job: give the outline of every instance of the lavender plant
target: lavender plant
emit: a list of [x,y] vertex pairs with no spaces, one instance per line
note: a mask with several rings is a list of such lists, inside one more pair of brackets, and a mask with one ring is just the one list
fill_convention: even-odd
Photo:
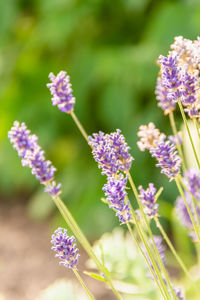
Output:
[[[91,148],[92,154],[102,174],[106,176],[106,182],[102,188],[105,195],[105,202],[113,209],[121,224],[126,225],[133,241],[142,255],[151,273],[151,277],[155,283],[162,299],[170,300],[175,299],[183,300],[184,298],[180,289],[175,286],[166,267],[165,250],[160,236],[155,237],[150,225],[154,222],[158,228],[163,238],[190,282],[189,286],[196,287],[192,277],[161,224],[159,212],[159,197],[162,191],[162,187],[157,191],[153,183],[149,183],[146,191],[141,185],[137,188],[130,173],[131,166],[134,159],[125,138],[119,129],[114,132],[107,134],[100,131],[89,137],[74,111],[75,99],[69,77],[66,72],[62,71],[56,75],[49,73],[51,83],[47,84],[52,96],[52,104],[58,107],[60,111],[71,116],[83,136]],[[176,37],[167,56],[159,56],[158,63],[160,68],[155,91],[159,107],[164,111],[164,115],[169,115],[169,119],[172,129],[173,136],[168,137],[163,133],[151,122],[147,125],[141,125],[138,134],[140,140],[136,143],[141,151],[147,150],[157,161],[156,167],[161,167],[161,173],[167,176],[170,181],[175,181],[180,195],[177,200],[175,206],[182,223],[187,228],[192,239],[196,243],[200,243],[200,175],[199,170],[187,170],[186,160],[181,146],[182,136],[177,129],[173,113],[178,105],[189,137],[198,167],[200,170],[200,163],[188,123],[187,118],[192,119],[200,139],[199,121],[200,117],[200,92],[199,88],[200,80],[200,39],[193,41],[180,37]],[[68,226],[72,231],[91,259],[95,264],[100,274],[88,274],[92,277],[105,282],[109,285],[117,299],[123,299],[123,295],[113,283],[113,278],[103,262],[96,255],[93,249],[66,206],[59,197],[61,193],[61,183],[57,184],[54,178],[55,168],[50,161],[45,159],[44,152],[39,145],[37,136],[30,133],[24,123],[15,122],[8,134],[10,140],[22,161],[22,165],[31,168],[33,174],[45,187],[45,191],[49,193],[65,220]],[[89,297],[93,299],[93,297],[83,282],[77,271],[78,255],[74,237],[69,238],[66,231],[59,228],[52,237],[53,249],[61,260],[61,264],[72,269],[86,291]],[[129,199],[129,195],[132,190],[135,197],[134,207]]]

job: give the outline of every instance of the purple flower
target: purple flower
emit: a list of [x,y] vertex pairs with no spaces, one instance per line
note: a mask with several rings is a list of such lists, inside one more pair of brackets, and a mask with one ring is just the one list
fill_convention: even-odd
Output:
[[52,102],[55,107],[57,105],[60,110],[65,113],[71,113],[73,110],[75,102],[75,99],[72,94],[72,90],[70,80],[70,78],[65,71],[60,71],[56,76],[52,73],[48,74],[51,81],[51,83],[48,83],[47,86],[49,88],[52,95]]
[[128,147],[124,137],[119,129],[114,132],[109,134],[105,134],[101,131],[97,134],[93,134],[93,137],[89,136],[89,145],[93,148],[92,153],[94,158],[98,165],[102,170],[102,174],[106,174],[107,176],[111,176],[118,173],[120,171],[125,172],[129,171],[132,163],[133,158],[128,152],[130,148]]
[[154,148],[150,149],[150,153],[153,155],[151,156],[157,158],[158,164],[156,164],[157,167],[161,167],[161,173],[165,174],[166,175],[170,178],[170,181],[174,179],[180,172],[181,162],[181,158],[177,155],[177,151],[175,151],[175,146],[168,141],[163,141],[162,143],[158,144],[156,148]]
[[198,84],[197,79],[193,76],[189,75],[189,73],[185,71],[185,72],[182,76],[182,95],[181,102],[186,106],[190,106],[196,102],[197,101],[195,97],[196,90],[198,86]]
[[18,121],[14,121],[14,125],[8,133],[8,136],[15,149],[17,150],[18,154],[22,159],[22,165],[31,168],[32,172],[40,182],[42,184],[46,185],[47,187],[45,190],[49,192],[53,196],[57,196],[60,192],[60,183],[55,189],[55,182],[53,182],[55,168],[50,161],[45,160],[44,152],[38,144],[38,139],[36,135],[31,135],[30,130],[29,131],[24,123],[20,124]]
[[79,251],[77,247],[76,246],[75,241],[76,241],[74,236],[70,237],[67,234],[67,230],[62,228],[59,228],[53,233],[51,242],[53,245],[52,250],[53,250],[58,253],[54,256],[57,257],[61,260],[60,264],[64,265],[65,267],[72,268],[76,268],[80,254],[79,256],[78,252]]
[[158,102],[158,106],[163,110],[165,115],[166,115],[175,110],[176,104],[176,103],[171,101],[171,99],[168,99],[168,89],[162,84],[162,80],[159,76],[157,79],[156,90],[155,89],[156,98]]
[[197,200],[200,201],[200,171],[196,169],[189,169],[184,173],[184,177],[183,179],[185,184],[188,189]]
[[105,192],[106,200],[108,203],[110,208],[112,208],[116,213],[121,223],[126,223],[130,221],[131,217],[129,201],[126,199],[127,193],[125,190],[126,188],[127,181],[127,177],[123,178],[125,177],[121,173],[117,176],[113,177],[108,177],[107,182],[108,183],[104,185],[103,190]]
[[145,214],[152,218],[156,216],[157,216],[158,212],[158,206],[159,206],[156,202],[155,196],[156,192],[156,188],[155,188],[153,183],[149,183],[149,185],[147,189],[145,191],[142,186],[139,186],[138,188],[140,193],[139,196],[140,199],[142,204],[143,204],[145,208],[144,210]]
[[179,99],[180,95],[180,91],[181,81],[179,77],[180,69],[178,65],[178,55],[174,56],[170,53],[167,57],[161,56],[159,57],[158,62],[161,66],[161,82],[162,86],[166,88],[166,95],[167,99],[173,103],[176,103]]

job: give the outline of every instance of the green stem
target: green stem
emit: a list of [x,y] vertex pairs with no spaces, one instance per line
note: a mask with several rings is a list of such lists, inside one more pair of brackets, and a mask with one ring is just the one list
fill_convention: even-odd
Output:
[[200,136],[199,127],[196,119],[193,119],[194,125],[196,128],[199,139],[200,141]]
[[200,204],[198,200],[196,200],[196,199],[191,192],[184,183],[182,177],[180,176],[178,177],[181,183],[181,184],[185,190],[187,190],[190,194],[192,198],[196,205],[200,208]]
[[158,217],[155,217],[154,219],[156,223],[156,224],[164,238],[170,249],[174,255],[176,259],[185,273],[186,275],[192,282],[193,284],[193,281],[186,267],[176,251],[173,245],[169,239],[159,220]]
[[75,123],[80,131],[84,138],[87,142],[88,144],[88,136],[84,128],[77,117],[73,111],[72,110],[71,115]]
[[139,196],[137,190],[130,173],[128,171],[128,176],[130,184],[136,199],[140,209],[142,213],[142,215],[145,221],[146,226],[150,236],[151,240],[152,240],[153,248],[154,253],[157,259],[158,264],[159,264],[162,271],[164,275],[168,285],[174,298],[177,299],[177,296],[176,296],[174,291],[172,287],[165,267],[159,253],[155,243],[151,229],[145,213],[144,214],[144,210],[139,198]]
[[142,254],[147,264],[149,269],[151,272],[158,287],[164,299],[166,298],[165,295],[164,291],[162,290],[161,286],[158,281],[158,279],[153,270],[152,271],[152,267],[143,250],[142,249],[142,248],[133,233],[131,227],[129,223],[126,224],[130,234],[133,240],[136,244],[138,248]]
[[95,298],[92,294],[88,289],[85,283],[84,282],[76,269],[73,269],[73,271],[78,280],[81,284],[84,289],[91,300],[95,300]]
[[183,119],[187,130],[191,145],[192,145],[193,150],[198,166],[199,170],[200,168],[200,164],[197,154],[194,144],[191,134],[187,120],[187,119],[184,112],[182,105],[180,101],[178,101],[178,103],[182,116]]
[[58,197],[53,198],[53,199],[61,214],[72,231],[76,237],[77,239],[88,254],[89,256],[95,263],[100,272],[101,272],[105,275],[107,282],[110,286],[117,299],[122,300],[122,298],[118,291],[115,288],[111,280],[109,271],[103,266],[94,253],[92,249],[90,244],[84,235],[76,222],[72,216],[70,212],[59,197]]
[[[165,299],[170,299],[166,284],[165,283],[163,279],[160,271],[158,268],[157,263],[154,258],[152,254],[151,250],[147,242],[147,240],[144,234],[144,232],[142,228],[139,224],[137,218],[134,211],[131,206],[131,208],[132,214],[136,228],[140,238],[147,252],[147,255],[142,251],[143,256],[144,256],[146,261],[148,261],[147,263],[152,274],[155,280],[156,277],[156,282],[161,293],[165,295]],[[139,246],[139,250],[141,247],[142,246]],[[137,245],[139,244],[138,242]],[[148,259],[149,256],[149,261]],[[151,265],[150,263],[151,261]]]
[[[170,112],[169,115],[170,124],[172,129],[173,135],[176,136],[178,135],[178,133],[175,122],[174,117],[174,116],[173,112]],[[183,153],[182,148],[180,144],[177,144],[176,147],[178,151],[180,158],[181,156],[182,161],[183,171],[187,170],[186,169],[186,166]]]
[[184,202],[190,217],[192,223],[195,231],[200,242],[200,236],[198,230],[196,226],[196,224],[191,211],[189,206],[185,197],[185,195],[179,182],[179,179],[177,178],[175,178],[175,181],[177,186],[182,198],[183,198]]

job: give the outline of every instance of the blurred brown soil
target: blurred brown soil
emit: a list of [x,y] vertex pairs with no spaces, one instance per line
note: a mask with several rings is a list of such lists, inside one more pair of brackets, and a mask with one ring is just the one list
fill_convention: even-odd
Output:
[[[33,300],[38,296],[39,292],[60,278],[74,279],[73,274],[71,271],[58,264],[58,260],[54,258],[54,254],[50,248],[50,229],[49,222],[35,222],[29,219],[23,206],[8,206],[10,207],[1,206],[0,209],[0,296],[2,293],[6,300]],[[104,285],[104,284],[83,276],[85,280],[97,299],[112,300],[113,298]],[[84,269],[84,263],[86,256],[82,252],[79,269]]]

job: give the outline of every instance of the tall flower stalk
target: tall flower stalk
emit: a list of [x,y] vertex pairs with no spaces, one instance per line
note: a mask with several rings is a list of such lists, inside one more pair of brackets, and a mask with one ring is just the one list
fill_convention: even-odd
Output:
[[112,282],[110,275],[108,271],[98,259],[94,253],[90,244],[74,219],[68,209],[62,201],[59,196],[61,192],[60,185],[56,185],[54,178],[55,167],[51,163],[50,161],[46,161],[44,156],[44,152],[41,148],[38,143],[38,139],[36,135],[32,135],[24,123],[15,122],[14,125],[9,132],[8,135],[13,146],[17,151],[19,156],[22,160],[22,165],[31,168],[32,172],[40,182],[42,184],[45,186],[45,190],[49,193],[69,227],[79,241],[82,246],[91,258],[96,264],[100,272],[104,274],[107,282],[118,299],[122,299],[119,293],[115,288]]

